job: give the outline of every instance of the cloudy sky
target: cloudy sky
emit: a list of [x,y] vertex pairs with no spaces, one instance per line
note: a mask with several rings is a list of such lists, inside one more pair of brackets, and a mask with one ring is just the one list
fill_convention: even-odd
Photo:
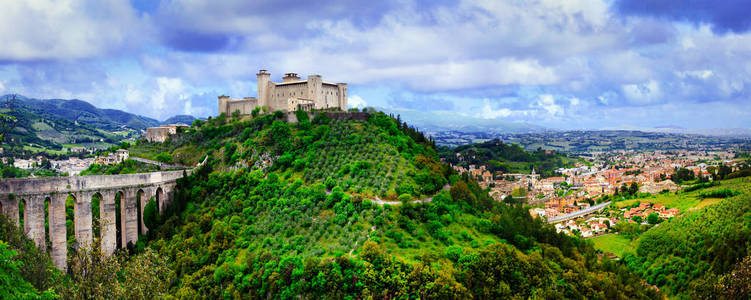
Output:
[[531,123],[553,128],[585,128],[679,126],[687,128],[751,127],[751,0],[644,1],[554,0],[528,1],[325,1],[326,5],[307,1],[185,0],[86,1],[82,0],[0,0],[0,94],[15,93],[38,98],[79,98],[100,107],[117,108],[159,119],[182,113],[205,117],[216,113],[216,95],[227,94],[235,97],[256,96],[255,75],[260,68],[268,69],[277,82],[283,73],[322,74],[325,80],[349,83],[349,105],[428,111],[448,111],[469,117]]

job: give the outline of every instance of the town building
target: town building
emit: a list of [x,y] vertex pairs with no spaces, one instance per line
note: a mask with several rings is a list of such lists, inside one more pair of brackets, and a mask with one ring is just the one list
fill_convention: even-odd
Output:
[[110,153],[106,156],[100,156],[94,159],[94,164],[110,165],[119,163],[129,158],[129,154],[128,150],[122,149],[117,149],[114,153]]
[[321,75],[309,75],[306,80],[302,80],[296,73],[286,73],[281,82],[277,83],[270,80],[271,74],[266,70],[260,70],[257,74],[257,98],[251,97],[245,97],[241,99],[233,99],[228,96],[224,95],[218,97],[218,113],[229,115],[235,112],[242,114],[249,114],[258,107],[265,107],[269,111],[275,111],[279,110],[289,112],[298,110],[325,109],[338,108],[342,110],[347,110],[347,83],[334,83],[323,81]]

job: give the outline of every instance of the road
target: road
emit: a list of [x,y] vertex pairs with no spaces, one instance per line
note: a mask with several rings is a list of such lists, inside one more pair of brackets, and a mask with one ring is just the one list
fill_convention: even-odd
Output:
[[155,165],[156,165],[163,169],[187,169],[187,167],[177,164],[168,164],[156,161],[143,158],[130,156],[129,159],[130,159],[144,163]]
[[555,223],[587,215],[606,207],[611,204],[611,200],[607,202],[603,203],[592,206],[589,208],[581,210],[567,214],[554,217],[547,220],[548,223]]

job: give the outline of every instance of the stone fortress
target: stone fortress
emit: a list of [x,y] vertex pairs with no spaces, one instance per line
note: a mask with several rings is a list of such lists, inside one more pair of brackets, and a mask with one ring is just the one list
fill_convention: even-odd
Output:
[[223,95],[218,97],[218,113],[229,115],[237,111],[241,114],[249,114],[257,107],[266,107],[267,111],[275,111],[279,110],[289,112],[295,111],[299,109],[307,111],[314,109],[325,109],[338,108],[342,110],[347,110],[347,83],[334,83],[323,81],[321,75],[309,75],[306,80],[302,80],[296,73],[286,73],[281,83],[269,81],[271,74],[262,69],[257,74],[257,82],[258,98],[250,97],[245,97],[241,99],[232,99],[228,96]]

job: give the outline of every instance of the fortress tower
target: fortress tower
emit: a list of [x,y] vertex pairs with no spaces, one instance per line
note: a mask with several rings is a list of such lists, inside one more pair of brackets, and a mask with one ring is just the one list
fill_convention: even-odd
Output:
[[297,73],[286,73],[279,84],[270,80],[271,73],[262,68],[257,74],[257,88],[258,94],[257,98],[231,99],[227,96],[220,96],[218,100],[219,112],[229,115],[238,110],[242,114],[248,114],[258,106],[265,107],[270,111],[282,110],[287,111],[318,109],[334,109],[347,110],[347,83],[334,83],[323,81],[322,75],[309,75],[306,80],[302,80]]
[[269,99],[268,91],[268,87],[270,80],[270,73],[267,72],[267,70],[261,69],[257,74],[257,86],[258,96],[257,94],[258,101],[258,105],[268,107],[268,97]]

